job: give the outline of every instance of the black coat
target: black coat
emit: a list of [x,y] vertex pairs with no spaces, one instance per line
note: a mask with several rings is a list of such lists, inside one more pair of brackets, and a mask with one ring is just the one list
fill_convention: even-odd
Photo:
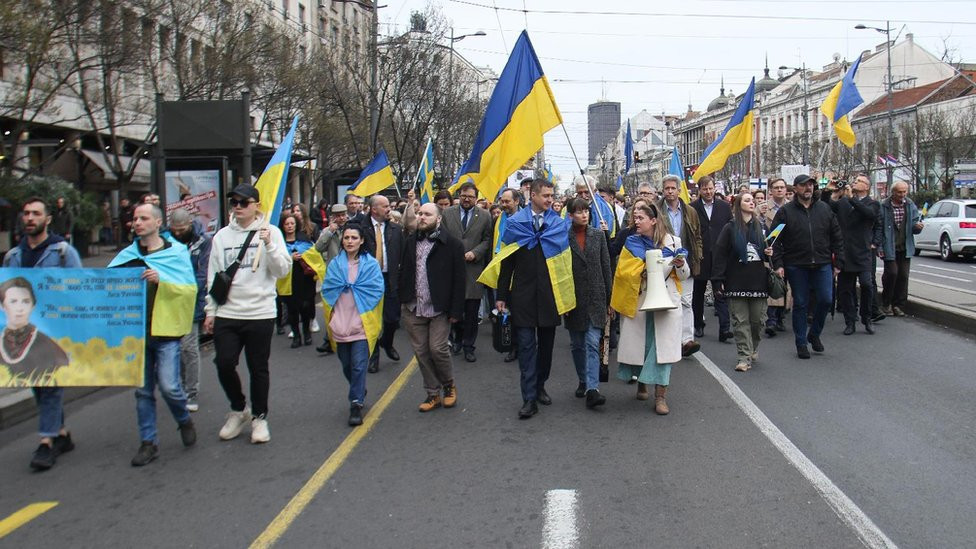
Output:
[[[431,301],[436,311],[448,314],[449,318],[460,319],[463,315],[465,292],[465,266],[463,245],[459,240],[441,229],[431,235],[435,242],[426,259],[427,275]],[[406,235],[403,257],[399,272],[400,301],[407,305],[416,300],[416,282],[417,271],[416,252],[418,233]]]
[[522,247],[501,262],[497,293],[497,299],[505,302],[510,312],[512,322],[515,327],[551,327],[558,326],[560,322],[548,269],[541,244],[531,249]]
[[[398,289],[398,272],[403,255],[404,239],[402,228],[398,225],[387,220],[384,224],[383,234],[386,245],[386,253],[385,260],[387,267],[387,271],[384,275],[386,290],[384,302],[384,322],[399,322],[399,311],[400,303]],[[367,252],[375,258],[376,254],[376,238],[371,216],[364,216],[359,224],[363,231],[364,245]]]
[[[702,258],[698,274],[695,278],[701,280],[708,280],[712,278],[713,272],[713,257],[715,245],[722,230],[732,219],[731,207],[724,200],[714,199],[711,219],[707,215],[703,202],[701,197],[690,204],[698,214],[702,243]],[[682,246],[691,249],[683,241]]]
[[[748,241],[755,247],[759,260],[748,261],[743,263],[740,255],[735,246],[735,236],[740,230],[734,221],[730,221],[722,230],[714,246],[712,288],[720,288],[728,297],[753,297],[764,298],[768,296],[767,289],[766,258],[764,251],[765,247],[761,230],[750,232]],[[758,225],[758,219],[754,218]]]
[[873,267],[873,258],[876,250],[870,246],[881,247],[881,226],[878,222],[880,214],[880,204],[869,197],[862,199],[844,197],[837,201],[831,201],[830,204],[837,217],[843,237],[844,245],[844,257],[843,270],[849,272],[870,271]]
[[572,252],[572,266],[577,306],[566,315],[566,326],[568,330],[583,331],[588,325],[602,330],[606,322],[612,286],[612,278],[609,252],[604,231],[591,227],[587,227],[584,249],[581,250],[571,227],[569,237],[569,241]]
[[813,200],[809,209],[805,207],[795,198],[780,209],[775,216],[772,225],[775,229],[779,224],[784,224],[784,229],[774,243],[773,268],[788,266],[811,267],[834,263],[837,267],[843,269],[843,255],[844,247],[843,238],[838,221],[830,206],[820,200]]

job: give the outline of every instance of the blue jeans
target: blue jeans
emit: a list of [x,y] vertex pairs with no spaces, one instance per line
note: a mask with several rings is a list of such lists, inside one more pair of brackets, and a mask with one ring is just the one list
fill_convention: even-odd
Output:
[[[808,336],[819,336],[823,330],[827,314],[833,300],[833,273],[831,264],[826,264],[810,268],[791,266],[786,266],[785,271],[793,296],[792,321],[796,345],[807,345]],[[808,327],[807,318],[811,289],[815,295],[815,303],[813,303],[813,324]]]
[[544,389],[545,384],[549,377],[551,368],[553,347],[555,332],[555,327],[524,327],[514,326],[515,339],[518,346],[518,359],[520,370],[520,384],[523,401],[536,401],[539,389]]
[[57,436],[64,425],[63,399],[64,389],[59,387],[34,387],[33,392],[38,407],[39,427],[39,433],[42,438],[47,437],[53,438]]
[[180,340],[165,340],[149,336],[146,349],[145,372],[144,385],[135,391],[138,422],[141,440],[157,442],[155,389],[158,384],[160,394],[168,406],[174,418],[179,425],[190,421],[190,415],[186,407],[187,399],[182,387],[180,369]]
[[343,373],[350,385],[348,396],[350,403],[364,404],[366,389],[366,374],[369,358],[368,342],[364,339],[351,342],[337,343],[336,353],[342,365]]
[[585,331],[570,331],[571,351],[580,384],[585,383],[587,390],[598,389],[599,383],[599,372],[600,364],[599,347],[602,331],[598,328],[589,325]]

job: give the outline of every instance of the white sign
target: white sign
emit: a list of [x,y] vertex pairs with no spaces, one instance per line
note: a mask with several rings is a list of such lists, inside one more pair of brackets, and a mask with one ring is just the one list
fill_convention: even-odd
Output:
[[508,178],[508,182],[507,187],[515,189],[520,189],[522,180],[528,178],[534,178],[534,170],[518,170]]
[[810,175],[810,167],[807,165],[781,165],[781,177],[789,184],[791,185],[796,176],[803,174]]

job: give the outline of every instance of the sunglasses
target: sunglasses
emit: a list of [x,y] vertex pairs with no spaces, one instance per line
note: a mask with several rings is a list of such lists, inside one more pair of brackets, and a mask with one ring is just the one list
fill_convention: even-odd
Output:
[[228,202],[231,207],[238,207],[246,208],[250,204],[254,202],[249,199],[242,199],[230,198]]

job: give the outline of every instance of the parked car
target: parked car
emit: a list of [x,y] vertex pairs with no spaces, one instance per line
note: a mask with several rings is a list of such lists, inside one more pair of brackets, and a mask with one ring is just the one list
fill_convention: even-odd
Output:
[[923,221],[924,226],[920,234],[915,236],[915,256],[919,255],[921,251],[936,251],[944,261],[951,261],[959,255],[969,258],[976,256],[976,200],[960,199],[947,199],[938,202],[930,208]]

